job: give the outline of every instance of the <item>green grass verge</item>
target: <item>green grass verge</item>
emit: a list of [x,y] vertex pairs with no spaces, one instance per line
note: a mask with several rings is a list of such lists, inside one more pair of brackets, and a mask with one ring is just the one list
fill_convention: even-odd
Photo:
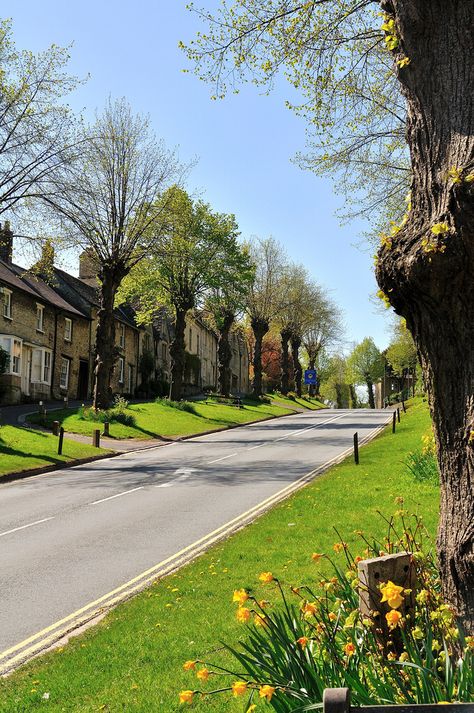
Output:
[[[273,585],[258,585],[258,573],[269,570],[294,585],[315,581],[319,570],[311,559],[311,552],[329,552],[338,538],[333,529],[334,525],[349,544],[360,541],[352,532],[357,529],[380,535],[386,531],[386,525],[377,514],[379,510],[388,516],[400,506],[393,503],[396,496],[404,496],[406,509],[421,513],[430,532],[435,532],[439,500],[437,487],[415,482],[403,462],[408,452],[420,447],[420,439],[430,426],[426,405],[418,402],[404,415],[395,435],[388,429],[375,441],[361,449],[361,463],[358,467],[348,460],[335,467],[252,524],[175,574],[158,582],[140,595],[111,612],[99,625],[73,640],[65,647],[25,666],[9,678],[0,681],[0,712],[7,713],[41,710],[82,713],[93,711],[147,713],[158,711],[164,713],[186,709],[178,704],[178,690],[199,687],[194,673],[181,670],[185,659],[204,658],[218,664],[225,660],[219,641],[234,643],[246,630],[235,621],[235,606],[231,602],[233,589],[243,587],[256,590],[264,597],[271,594]],[[232,713],[243,711],[243,701],[226,695],[209,698],[193,706],[193,710]],[[266,704],[258,704],[257,711],[269,708]],[[41,698],[46,693],[50,693],[47,702]],[[205,688],[214,687],[210,680]]]
[[50,434],[33,431],[17,427],[5,425],[0,427],[0,476],[16,472],[21,472],[45,466],[65,463],[72,460],[94,456],[108,451],[66,439],[63,443],[63,452],[61,456],[57,454],[58,438]]
[[[242,409],[227,405],[196,401],[191,403],[195,413],[189,413],[160,403],[150,402],[130,405],[124,413],[134,415],[136,426],[129,426],[115,422],[110,423],[110,436],[117,439],[133,438],[144,439],[160,437],[171,438],[191,435],[214,429],[225,428],[232,425],[247,423],[271,416],[282,416],[291,413],[291,409],[271,404],[246,401]],[[38,414],[31,415],[28,420],[33,423],[44,423],[49,427],[54,420],[59,420],[67,432],[91,435],[94,429],[102,429],[103,424],[82,418],[77,409],[49,411],[44,422]]]
[[297,406],[297,407],[312,410],[318,410],[327,407],[322,402],[315,398],[307,396],[301,397],[294,396],[294,398],[289,398],[282,395],[277,392],[267,394],[275,403],[285,405],[291,408]]

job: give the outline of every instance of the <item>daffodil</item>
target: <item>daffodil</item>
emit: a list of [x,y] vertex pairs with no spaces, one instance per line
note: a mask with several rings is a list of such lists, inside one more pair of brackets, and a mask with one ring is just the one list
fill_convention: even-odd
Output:
[[298,646],[299,645],[303,650],[305,649],[307,645],[309,640],[308,637],[304,636],[303,636],[297,639]]
[[319,562],[322,557],[323,559],[324,555],[321,553],[314,552],[311,556],[312,560],[315,562]]
[[262,572],[259,576],[259,580],[264,583],[268,583],[272,582],[274,578],[272,573],[270,572]]
[[248,600],[249,596],[246,590],[245,589],[242,589],[238,590],[234,590],[233,597],[233,603],[238,603],[240,607],[241,606]]
[[232,684],[232,692],[234,697],[236,697],[244,695],[247,691],[248,686],[247,682],[243,681],[237,681]]
[[356,649],[355,645],[351,642],[348,642],[344,647],[344,651],[346,655],[350,657],[351,656],[355,654]]
[[389,581],[380,587],[380,590],[383,596],[382,597],[381,602],[387,602],[390,608],[395,609],[399,608],[403,602],[403,598],[402,594],[404,590],[403,587],[397,586],[393,582]]
[[196,661],[192,660],[187,660],[183,665],[183,669],[186,671],[193,669],[195,669],[196,663]]
[[244,607],[239,607],[237,610],[236,616],[237,620],[241,623],[245,623],[249,621],[251,614],[250,610]]
[[275,692],[275,687],[268,685],[264,685],[260,687],[259,692],[259,696],[260,698],[264,698],[268,701],[271,701],[272,697]]
[[203,668],[199,670],[198,670],[196,674],[198,679],[202,681],[206,681],[209,677],[210,673],[208,669],[207,668]]
[[179,700],[180,704],[184,703],[188,703],[191,704],[193,700],[194,692],[191,690],[184,690],[179,693]]
[[402,617],[401,613],[395,609],[391,609],[385,616],[388,625],[390,629],[394,629],[398,626],[400,621]]

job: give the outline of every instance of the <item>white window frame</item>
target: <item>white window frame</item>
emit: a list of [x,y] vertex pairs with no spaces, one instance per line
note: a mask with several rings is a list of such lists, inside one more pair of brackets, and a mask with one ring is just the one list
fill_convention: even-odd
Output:
[[119,357],[119,384],[124,384],[124,373],[125,361],[123,357]]
[[[21,376],[22,362],[22,348],[23,344],[21,339],[16,337],[13,335],[0,335],[0,345],[8,354],[10,358],[9,361],[8,374],[17,376]],[[20,356],[16,357],[15,358],[14,351],[15,343],[19,345]],[[14,371],[14,360],[18,358],[18,370]]]
[[[52,352],[50,349],[40,348],[33,349],[32,360],[31,383],[40,383],[50,385],[51,381]],[[34,352],[39,352],[40,356],[39,361],[39,378],[35,378],[34,370],[35,366],[34,362],[35,360]]]
[[[59,383],[61,389],[68,389],[69,387],[70,364],[70,360],[65,357],[61,357],[60,376],[60,385]],[[66,367],[65,371],[62,370],[65,365]]]
[[123,349],[125,348],[125,326],[124,324],[120,324],[119,342],[119,346]]
[[5,319],[12,320],[12,291],[4,287],[0,289],[2,289],[3,297],[3,316]]
[[37,307],[36,316],[36,331],[43,333],[44,333],[44,305],[42,305],[38,303],[36,303],[36,309]]
[[68,343],[72,342],[72,337],[73,323],[71,318],[65,317],[64,332],[64,341],[68,342]]

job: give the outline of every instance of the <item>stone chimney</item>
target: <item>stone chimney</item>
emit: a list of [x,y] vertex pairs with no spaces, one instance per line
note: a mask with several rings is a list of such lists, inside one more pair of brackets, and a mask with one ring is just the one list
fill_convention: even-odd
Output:
[[9,221],[5,221],[2,228],[0,223],[0,259],[9,264],[13,263],[12,262],[13,242],[13,234],[11,230]]
[[98,283],[97,281],[98,265],[97,259],[93,252],[89,249],[85,249],[79,256],[79,279],[89,285],[96,287]]

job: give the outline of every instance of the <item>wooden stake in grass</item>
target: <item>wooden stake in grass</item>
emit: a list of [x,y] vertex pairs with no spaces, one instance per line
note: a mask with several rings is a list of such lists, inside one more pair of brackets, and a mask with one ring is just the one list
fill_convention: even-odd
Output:
[[95,429],[93,432],[92,445],[97,448],[101,447],[100,446],[100,431],[99,429]]
[[397,419],[400,424],[400,409],[401,408],[397,407]]
[[64,432],[64,428],[62,427],[60,427],[59,432],[58,451],[58,455],[60,455],[62,454],[63,442]]
[[358,432],[356,432],[353,437],[354,443],[354,458],[355,464],[359,465],[359,451],[358,436]]
[[396,411],[393,411],[392,431],[393,435],[396,431]]

